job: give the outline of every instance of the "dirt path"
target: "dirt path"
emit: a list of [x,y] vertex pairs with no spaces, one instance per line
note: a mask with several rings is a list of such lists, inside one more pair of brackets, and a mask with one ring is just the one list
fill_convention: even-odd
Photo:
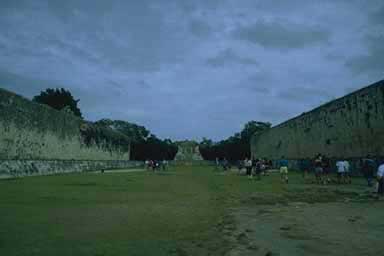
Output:
[[384,202],[358,203],[354,202],[346,203],[318,203],[314,204],[302,203],[291,203],[287,205],[266,205],[250,207],[245,207],[233,210],[233,215],[236,225],[236,229],[228,238],[236,245],[228,254],[229,256],[242,255],[312,255],[384,255],[384,223],[383,218]]
[[[146,169],[140,168],[136,168],[132,169],[125,169],[109,170],[105,170],[104,173],[122,173],[139,172],[146,171]],[[94,174],[104,174],[100,171],[93,171],[95,172],[91,172]]]

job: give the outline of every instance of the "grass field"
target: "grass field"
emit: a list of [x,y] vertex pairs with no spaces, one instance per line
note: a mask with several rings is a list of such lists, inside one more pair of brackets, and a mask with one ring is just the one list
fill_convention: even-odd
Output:
[[[278,173],[265,177],[260,181],[250,180],[233,172],[227,173],[218,172],[209,167],[173,167],[162,173],[142,172],[126,172],[97,174],[90,173],[24,178],[9,180],[0,180],[0,255],[90,255],[94,256],[127,255],[263,255],[272,252],[288,255],[322,255],[327,252],[324,248],[317,250],[307,238],[299,222],[292,226],[289,221],[282,223],[273,219],[281,220],[284,210],[289,215],[299,214],[293,211],[300,208],[301,219],[305,219],[306,214],[317,215],[313,211],[320,205],[320,209],[328,209],[331,217],[347,208],[345,221],[359,223],[380,237],[384,238],[384,225],[376,227],[373,223],[382,220],[383,203],[370,198],[362,179],[355,179],[352,186],[320,186],[304,183],[299,174],[290,173],[290,184],[280,184]],[[372,212],[368,213],[355,221],[348,220],[354,208],[356,212],[374,205]],[[278,248],[271,242],[282,240]],[[292,249],[292,243],[285,245],[284,241],[296,241]],[[366,243],[377,242],[368,237]],[[274,233],[269,230],[279,230],[284,233]],[[300,236],[294,234],[286,235],[290,232],[299,232]],[[305,244],[296,243],[301,237]],[[264,230],[262,234],[257,234],[256,230]],[[361,218],[367,221],[361,224]]]

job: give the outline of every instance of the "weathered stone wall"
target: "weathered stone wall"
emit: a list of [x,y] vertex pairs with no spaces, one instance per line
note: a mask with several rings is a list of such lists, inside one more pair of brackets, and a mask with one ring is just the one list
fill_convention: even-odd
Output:
[[[17,166],[17,164],[8,164],[10,160],[25,160],[60,161],[76,160],[84,162],[79,166],[88,165],[91,169],[95,162],[104,160],[106,164],[111,163],[112,160],[127,161],[130,159],[130,155],[129,138],[111,129],[96,127],[92,124],[84,121],[71,114],[56,110],[45,105],[35,103],[22,97],[7,91],[0,89],[0,162],[1,166],[0,173],[15,172],[14,167],[7,169],[3,166]],[[51,167],[54,165],[48,164],[50,167],[35,171],[36,173],[43,172],[47,169],[54,171]],[[80,170],[86,170],[90,168],[75,167],[74,171]],[[22,173],[24,164],[20,164],[20,170],[16,172]],[[71,168],[60,168],[56,170],[68,170]],[[24,168],[26,173],[28,173],[28,168]],[[36,163],[36,166],[44,166],[44,164],[40,165]]]
[[94,160],[0,160],[0,178],[10,178],[22,176],[26,176],[45,175],[65,173],[80,172],[94,171],[107,170],[120,169],[139,168],[143,168],[143,163],[139,161],[111,160],[104,160],[100,161]]
[[289,159],[297,159],[312,158],[319,153],[325,154],[334,159],[339,159],[343,158],[352,159],[357,159],[364,156],[369,153],[378,158],[382,158],[384,154],[384,81],[380,81],[376,83],[323,105],[299,116],[280,124],[261,134],[256,134],[252,137],[251,144],[252,157],[266,157],[270,159],[278,159],[283,155]]

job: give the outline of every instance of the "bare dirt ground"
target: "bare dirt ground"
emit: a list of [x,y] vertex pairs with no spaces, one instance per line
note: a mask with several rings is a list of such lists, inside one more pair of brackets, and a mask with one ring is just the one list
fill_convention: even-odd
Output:
[[243,255],[282,255],[287,256],[292,255],[384,255],[384,201],[352,202],[313,203],[293,202],[286,204],[264,205],[237,208],[232,211],[235,227],[233,231],[228,233],[228,240],[235,246],[229,251],[228,256]]

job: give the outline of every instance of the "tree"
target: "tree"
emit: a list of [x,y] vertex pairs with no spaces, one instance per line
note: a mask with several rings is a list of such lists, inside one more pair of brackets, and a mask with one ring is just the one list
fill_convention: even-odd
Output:
[[254,135],[256,133],[263,132],[271,127],[271,123],[267,122],[252,121],[248,121],[250,122],[246,123],[243,129],[240,134],[241,139],[249,142],[253,134]]
[[131,159],[136,160],[145,160],[149,159],[156,160],[164,160],[162,159],[172,160],[175,156],[177,152],[177,145],[169,139],[162,140],[158,138],[143,126],[132,123],[126,121],[118,120],[102,119],[94,123],[98,126],[108,127],[112,129],[120,132],[125,135],[131,139]]
[[37,102],[37,103],[49,105],[51,107],[58,110],[62,110],[66,108],[69,108],[72,113],[76,116],[82,118],[82,115],[80,109],[78,108],[78,104],[79,100],[75,100],[70,91],[63,89],[64,88],[58,89],[59,88],[53,89],[49,88],[44,91],[43,91],[38,95],[33,97],[33,101]]
[[206,160],[214,160],[217,158],[225,158],[230,161],[240,160],[250,156],[250,141],[252,136],[257,133],[263,132],[271,127],[270,123],[254,121],[249,121],[251,122],[246,123],[242,131],[235,134],[224,140],[215,143],[208,139],[204,138],[200,144],[199,144],[202,156]]

